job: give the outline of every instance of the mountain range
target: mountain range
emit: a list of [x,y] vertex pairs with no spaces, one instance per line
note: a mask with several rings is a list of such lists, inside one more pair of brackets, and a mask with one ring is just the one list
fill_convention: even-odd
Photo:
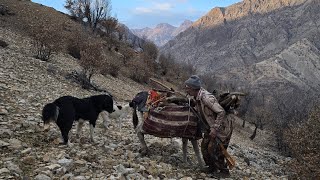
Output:
[[188,28],[192,25],[192,21],[188,20],[186,20],[178,27],[173,26],[167,23],[162,23],[158,24],[155,28],[150,28],[148,27],[140,29],[131,29],[132,33],[136,35],[141,38],[145,38],[152,41],[153,42],[159,47],[163,45],[176,36]]
[[169,55],[178,61],[193,64],[197,69],[197,74],[203,75],[212,74],[212,79],[221,86],[236,87],[247,92],[249,96],[244,99],[246,115],[251,113],[251,117],[256,116],[252,113],[256,108],[273,113],[267,118],[280,119],[304,118],[313,103],[319,99],[320,80],[320,4],[317,0],[246,0],[224,8],[216,7],[192,24],[192,26],[161,47],[161,53]]

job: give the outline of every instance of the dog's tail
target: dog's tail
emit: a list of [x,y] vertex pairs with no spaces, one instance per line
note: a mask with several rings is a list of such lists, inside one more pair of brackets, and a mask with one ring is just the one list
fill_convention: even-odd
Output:
[[132,120],[134,128],[135,130],[137,126],[139,121],[138,118],[137,113],[137,109],[136,111],[137,105],[136,107],[135,103],[131,102],[130,101],[129,106],[133,108]]
[[42,119],[45,124],[50,123],[48,122],[52,121],[56,122],[58,118],[59,112],[59,107],[57,106],[53,103],[50,103],[45,105],[42,111]]

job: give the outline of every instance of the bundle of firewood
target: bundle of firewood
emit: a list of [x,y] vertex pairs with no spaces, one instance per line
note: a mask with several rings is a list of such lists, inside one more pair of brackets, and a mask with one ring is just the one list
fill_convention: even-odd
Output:
[[245,93],[237,92],[227,92],[220,94],[217,98],[220,105],[227,111],[231,110],[236,109],[240,106],[240,97],[246,95]]

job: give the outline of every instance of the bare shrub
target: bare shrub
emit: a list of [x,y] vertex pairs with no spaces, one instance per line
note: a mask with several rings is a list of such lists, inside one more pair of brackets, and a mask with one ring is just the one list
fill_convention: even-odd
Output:
[[109,68],[109,74],[114,77],[118,77],[120,68],[120,65],[117,63],[110,63],[109,66],[108,70]]
[[109,0],[66,0],[65,7],[67,9],[68,9],[71,15],[80,21],[89,25],[92,29],[94,31],[96,30],[97,26],[101,21],[106,19],[110,17],[111,9],[111,1]]
[[75,71],[72,71],[72,72],[66,75],[65,78],[74,82],[78,84],[80,84],[83,89],[93,90],[101,92],[108,92],[104,89],[99,88],[97,85],[96,85],[89,81],[84,72],[84,71],[79,72]]
[[153,42],[149,40],[145,40],[145,41],[142,46],[143,51],[146,57],[147,58],[153,61],[155,61],[158,55],[158,50],[157,46]]
[[179,77],[184,81],[190,77],[192,75],[196,73],[196,70],[193,65],[189,62],[185,63],[180,64],[180,67],[177,69],[180,71],[180,75]]
[[119,24],[117,24],[116,30],[118,33],[118,37],[119,41],[126,40],[127,39],[127,35],[128,35],[126,30],[124,26]]
[[119,52],[123,55],[123,64],[127,64],[127,62],[128,62],[133,59],[134,59],[136,55],[135,51],[131,48],[127,46],[121,46],[125,48],[121,48]]
[[85,76],[88,80],[88,82],[91,82],[91,78],[96,74],[100,72],[101,67],[103,63],[102,45],[99,43],[87,43],[89,44],[85,44],[83,48],[80,52],[81,57],[79,62],[82,68],[83,68],[83,72]]
[[76,41],[70,40],[67,45],[67,49],[68,53],[69,54],[73,57],[77,59],[80,59],[81,57],[80,50],[81,52],[81,45],[77,42],[79,41]]
[[130,78],[135,81],[141,83],[147,83],[152,74],[148,66],[147,66],[142,62],[144,61],[138,60],[133,60],[128,63],[129,71],[129,78]]
[[105,19],[100,22],[101,28],[102,29],[103,29],[107,37],[111,37],[112,33],[116,31],[116,28],[118,24],[118,22],[117,18],[112,17],[108,17],[110,18]]
[[195,74],[196,69],[195,69],[191,63],[179,63],[175,61],[174,57],[170,54],[164,55],[162,54],[159,56],[158,69],[157,68],[159,75],[164,77],[166,81],[177,84],[184,84],[181,82],[183,82],[187,79],[193,74]]
[[166,80],[172,83],[178,84],[182,85],[184,81],[188,79],[191,75],[195,74],[195,70],[191,64],[187,63],[180,63],[174,62],[169,69],[168,74],[167,72]]
[[67,43],[67,53],[69,54],[73,57],[77,59],[81,59],[81,55],[80,53],[81,49],[85,46],[85,44],[88,40],[89,38],[83,33],[72,33],[71,38]]
[[36,58],[40,59],[44,61],[48,61],[53,53],[53,52],[58,50],[61,49],[60,37],[59,33],[59,29],[58,29],[53,26],[46,26],[43,25],[39,26],[35,26],[33,30],[32,35],[34,39],[33,44],[35,48],[36,54]]
[[309,117],[307,121],[303,123],[292,125],[289,129],[285,131],[285,139],[293,155],[296,159],[296,161],[291,162],[288,167],[292,171],[296,173],[293,178],[303,177],[306,179],[320,179],[320,152],[319,154],[320,148],[320,105],[311,112]]
[[101,68],[101,74],[105,75],[108,74],[109,74],[114,77],[118,77],[121,67],[122,64],[121,61],[120,61],[110,53],[109,53],[105,56],[103,64]]
[[170,68],[174,65],[174,61],[173,60],[170,56],[168,57],[162,54],[159,57],[159,64],[158,73],[162,76],[166,76],[170,70]]

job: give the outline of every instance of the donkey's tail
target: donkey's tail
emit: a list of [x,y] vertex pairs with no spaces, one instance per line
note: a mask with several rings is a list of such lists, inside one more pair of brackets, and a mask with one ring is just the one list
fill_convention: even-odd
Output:
[[135,130],[137,126],[139,121],[138,119],[136,107],[135,105],[133,108],[133,114],[132,115],[133,119],[132,119],[134,128]]
[[137,126],[139,121],[138,118],[137,113],[137,109],[136,111],[137,107],[137,106],[135,102],[131,101],[129,104],[130,107],[133,108],[132,119],[133,125],[135,130]]

